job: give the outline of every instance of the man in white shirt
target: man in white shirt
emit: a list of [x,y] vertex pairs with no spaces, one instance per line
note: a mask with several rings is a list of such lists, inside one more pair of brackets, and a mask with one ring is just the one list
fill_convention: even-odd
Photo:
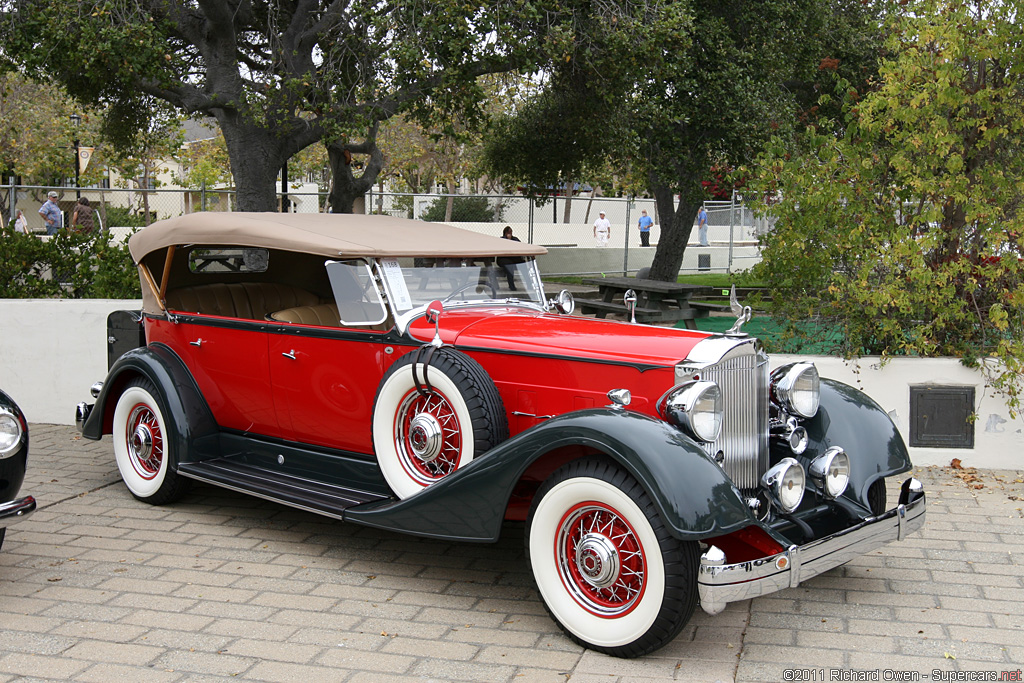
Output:
[[597,242],[597,247],[607,247],[610,236],[610,222],[606,219],[604,210],[599,212],[599,217],[595,222],[593,228],[594,236]]

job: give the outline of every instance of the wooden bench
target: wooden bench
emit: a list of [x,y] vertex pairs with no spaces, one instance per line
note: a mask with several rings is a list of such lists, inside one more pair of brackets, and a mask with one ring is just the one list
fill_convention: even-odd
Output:
[[[628,319],[630,315],[626,305],[622,302],[606,302],[601,300],[585,299],[577,299],[576,302],[583,314],[596,313],[597,318],[603,318],[609,313],[622,315]],[[637,306],[635,310],[636,319],[641,322],[653,320],[662,320],[665,312],[661,309]]]
[[731,312],[731,305],[724,304],[699,302],[689,301],[689,307],[710,312],[723,312],[727,313]]

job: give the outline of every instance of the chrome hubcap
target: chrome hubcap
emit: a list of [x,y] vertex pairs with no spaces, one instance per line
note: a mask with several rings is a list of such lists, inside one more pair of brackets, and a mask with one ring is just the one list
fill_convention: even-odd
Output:
[[147,424],[138,424],[131,437],[130,444],[134,457],[141,460],[147,460],[151,457],[153,449],[153,436]]
[[618,553],[612,541],[603,535],[595,533],[591,533],[584,536],[576,549],[575,563],[585,581],[598,588],[607,588],[611,586],[619,579],[620,565]]
[[443,435],[441,425],[435,417],[428,413],[419,413],[411,422],[409,432],[409,442],[414,456],[425,463],[433,462],[440,454],[443,443]]

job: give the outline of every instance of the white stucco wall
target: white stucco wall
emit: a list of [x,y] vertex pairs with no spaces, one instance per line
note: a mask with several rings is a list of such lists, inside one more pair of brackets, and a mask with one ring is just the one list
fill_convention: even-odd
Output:
[[965,367],[955,358],[894,358],[881,367],[879,357],[867,357],[847,362],[840,358],[802,355],[776,355],[771,358],[771,368],[793,362],[814,362],[821,376],[838,380],[862,390],[889,412],[905,441],[909,444],[910,432],[910,386],[953,386],[974,387],[976,419],[973,449],[944,448],[908,448],[914,465],[933,465],[948,466],[953,458],[959,458],[965,467],[1008,469],[1024,469],[1024,417],[1011,418],[1003,400],[987,387],[984,376],[980,372]]
[[[92,401],[87,389],[106,375],[106,319],[110,311],[141,308],[141,301],[101,300],[0,300],[0,387],[17,401],[31,423],[74,424],[74,406],[80,401]],[[862,389],[892,415],[905,440],[909,440],[910,386],[919,384],[974,386],[976,398],[975,448],[971,449],[910,448],[915,465],[948,465],[952,458],[959,458],[965,466],[1006,469],[1024,469],[1024,417],[1011,418],[1002,400],[986,387],[982,374],[962,366],[956,359],[894,359],[881,369],[876,358],[864,358],[853,364],[833,357],[773,355],[772,368],[795,361],[814,361],[823,377],[830,377]]]
[[106,319],[109,313],[116,310],[141,308],[141,301],[105,300],[36,300],[0,300],[0,387],[17,402],[30,422],[57,424],[73,424],[75,405],[81,401],[93,401],[88,391],[92,383],[104,379],[107,370]]

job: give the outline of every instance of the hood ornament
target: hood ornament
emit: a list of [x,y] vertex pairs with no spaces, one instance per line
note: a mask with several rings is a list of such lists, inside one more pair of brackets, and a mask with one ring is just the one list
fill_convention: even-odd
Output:
[[741,331],[742,326],[751,320],[752,316],[752,308],[749,306],[741,306],[737,297],[735,284],[731,286],[730,299],[730,307],[733,314],[737,316],[737,320],[731,328],[725,332],[725,336],[747,336],[747,333]]

